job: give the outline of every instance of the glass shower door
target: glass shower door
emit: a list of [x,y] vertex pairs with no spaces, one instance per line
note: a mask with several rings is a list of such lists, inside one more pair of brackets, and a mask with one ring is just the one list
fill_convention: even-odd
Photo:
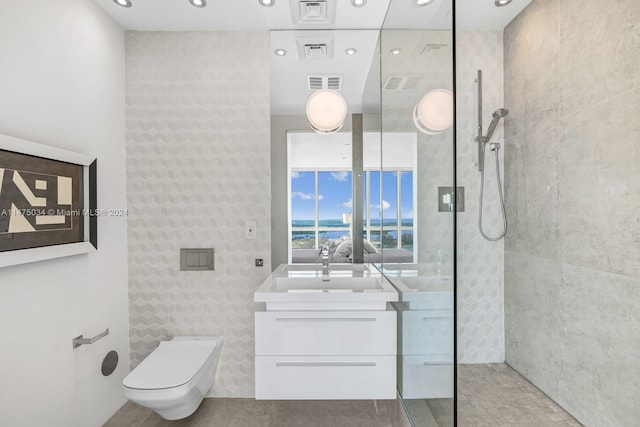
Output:
[[453,120],[453,42],[451,2],[434,3],[428,7],[417,7],[413,3],[392,0],[381,35],[382,159],[382,174],[389,177],[382,180],[380,205],[383,245],[383,272],[400,292],[400,301],[394,304],[398,318],[398,389],[414,426],[453,426],[455,417],[454,287],[455,233],[455,160]]

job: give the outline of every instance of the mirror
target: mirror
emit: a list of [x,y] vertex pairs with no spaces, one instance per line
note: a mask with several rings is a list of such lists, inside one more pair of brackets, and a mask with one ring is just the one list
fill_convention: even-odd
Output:
[[[392,0],[374,30],[271,31],[271,99],[272,267],[291,262],[320,262],[320,250],[325,243],[348,236],[352,241],[352,255],[339,262],[374,262],[399,291],[400,301],[392,307],[398,312],[398,388],[414,426],[452,426],[454,417],[453,397],[454,389],[454,304],[453,291],[455,179],[454,172],[452,13],[451,0],[438,0],[421,7],[413,1]],[[306,115],[306,101],[314,91],[331,87],[340,90],[348,105],[348,117],[339,132],[320,135],[309,127]],[[348,49],[356,49],[356,55],[348,55]]]
[[[320,263],[322,247],[330,248],[330,261],[344,263],[381,262],[383,241],[381,231],[380,172],[381,159],[379,30],[286,30],[270,32],[271,68],[272,227],[272,267],[285,263]],[[314,131],[309,123],[306,106],[311,95],[329,88],[341,94],[347,105],[347,116],[341,130],[326,134]]]

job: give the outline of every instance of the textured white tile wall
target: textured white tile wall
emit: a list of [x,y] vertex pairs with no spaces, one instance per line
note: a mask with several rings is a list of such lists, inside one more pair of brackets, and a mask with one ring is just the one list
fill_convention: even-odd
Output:
[[[265,266],[270,266],[270,157],[268,32],[128,32],[126,36],[126,120],[129,274],[131,363],[133,368],[154,349],[159,341],[180,335],[223,335],[225,342],[213,395],[231,397],[252,397],[254,392],[253,292],[269,272],[268,268],[254,267],[254,258],[263,258]],[[216,259],[214,272],[179,272],[179,251],[180,247],[214,247]],[[244,220],[257,221],[257,240],[245,240]]]
[[[465,213],[458,213],[458,275],[457,279],[458,295],[458,360],[462,363],[487,363],[504,361],[504,303],[503,286],[504,264],[504,241],[492,242],[485,240],[478,231],[478,217],[480,182],[480,173],[477,168],[477,146],[474,139],[477,134],[477,88],[474,82],[480,68],[483,72],[483,125],[485,133],[494,110],[504,107],[503,86],[503,54],[502,31],[460,31],[456,33],[457,101],[457,172],[458,186],[465,187]],[[502,220],[495,171],[495,155],[487,149],[485,171],[485,185],[483,222],[485,233],[491,236],[498,236],[502,226]],[[502,121],[495,132],[492,142],[504,142]],[[500,169],[504,178],[503,155],[504,145],[500,151]]]
[[[458,341],[459,361],[463,363],[504,362],[503,241],[489,242],[480,235],[477,228],[480,175],[477,169],[477,147],[474,141],[477,124],[475,77],[478,69],[482,69],[484,78],[484,129],[488,127],[494,110],[503,107],[503,56],[501,31],[458,31],[457,36],[457,116],[458,124],[457,161],[458,185],[465,187],[465,212],[458,214]],[[440,250],[445,264],[451,264],[453,222],[451,214],[437,211],[437,186],[452,186],[453,154],[450,131],[436,136],[418,135],[418,223],[419,262],[434,261],[432,250]],[[440,87],[451,88],[451,48],[442,48],[423,55],[382,59],[382,75],[411,75],[419,70],[428,76],[428,86],[414,92],[414,99],[406,92],[383,91],[383,129],[416,131],[411,119],[411,110],[424,91]],[[484,222],[488,235],[498,235],[502,224],[495,173],[495,159],[487,152]],[[407,44],[409,40],[425,43],[450,45],[451,33],[446,31],[423,31],[385,30],[382,34],[381,43],[383,56],[393,47]],[[503,127],[501,122],[492,141],[503,142]],[[503,169],[502,153],[499,166]]]

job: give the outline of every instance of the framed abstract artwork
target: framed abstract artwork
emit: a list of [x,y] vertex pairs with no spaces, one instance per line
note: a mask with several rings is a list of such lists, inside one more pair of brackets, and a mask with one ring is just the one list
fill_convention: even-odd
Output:
[[0,134],[0,267],[8,266],[84,253],[97,249],[97,229],[96,182],[97,162],[94,157]]

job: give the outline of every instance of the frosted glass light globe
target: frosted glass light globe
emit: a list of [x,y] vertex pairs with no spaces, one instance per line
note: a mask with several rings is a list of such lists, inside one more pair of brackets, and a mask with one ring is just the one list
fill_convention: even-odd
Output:
[[343,96],[339,93],[333,90],[324,89],[314,92],[308,99],[306,106],[307,119],[310,125],[316,132],[324,134],[333,133],[338,131],[343,127],[347,113],[347,105]]
[[428,134],[437,134],[451,127],[453,123],[453,95],[449,90],[443,89],[436,89],[425,94],[415,106],[413,116],[414,123],[421,132]]

